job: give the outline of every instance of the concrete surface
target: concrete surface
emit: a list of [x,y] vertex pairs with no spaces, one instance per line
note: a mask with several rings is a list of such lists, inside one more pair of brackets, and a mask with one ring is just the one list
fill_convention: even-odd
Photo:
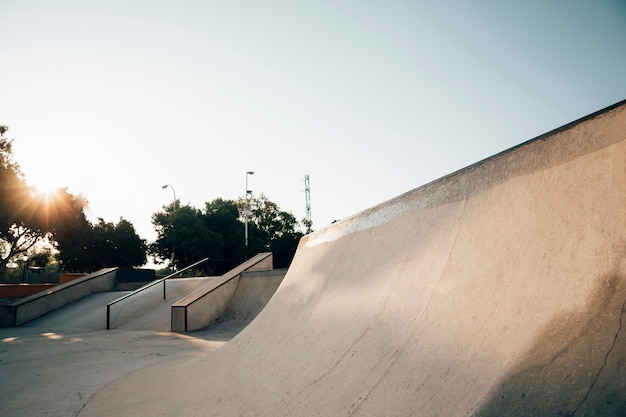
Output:
[[139,369],[159,363],[199,358],[220,347],[244,328],[261,311],[280,283],[286,270],[244,272],[223,316],[210,328],[186,335],[165,331],[170,325],[170,308],[173,301],[216,278],[185,278],[168,280],[168,300],[162,300],[162,286],[154,293],[142,293],[132,306],[126,305],[117,316],[118,329],[106,330],[106,303],[123,296],[124,292],[108,292],[93,294],[29,322],[20,327],[0,328],[0,417],[76,416],[95,393],[119,377]]
[[624,102],[363,212],[302,239],[295,258],[280,288],[256,320],[221,348],[201,358],[164,362],[124,375],[97,392],[84,406],[79,416],[412,416],[622,416],[626,414],[626,333],[622,330],[626,297],[626,106]]
[[95,393],[119,377],[139,369],[165,361],[175,361],[183,359],[197,359],[223,345],[223,341],[212,341],[168,332],[103,330],[87,331],[82,330],[52,331],[44,327],[26,327],[0,328],[0,373],[2,380],[0,387],[0,417],[34,417],[45,416],[62,417],[77,416],[84,405]]

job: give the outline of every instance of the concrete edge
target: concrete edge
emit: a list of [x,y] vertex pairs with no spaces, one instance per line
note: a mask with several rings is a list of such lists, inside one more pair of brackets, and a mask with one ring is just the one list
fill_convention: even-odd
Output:
[[199,289],[173,304],[171,308],[171,331],[176,332],[198,330],[206,326],[223,312],[236,289],[240,276],[245,272],[273,269],[273,254],[269,252],[259,254],[223,275],[218,279]]
[[[465,188],[472,177],[470,173],[480,170],[492,170],[493,162],[506,158],[514,158],[520,149],[539,145],[554,139],[562,133],[582,125],[591,120],[608,115],[610,113],[626,106],[626,99],[625,99],[554,129],[532,138],[445,175],[383,202],[344,218],[339,221],[349,228],[348,224],[368,213],[377,211],[381,208],[402,200],[409,194],[427,194],[438,188],[446,187],[452,190],[449,194],[458,194],[457,188]],[[320,236],[326,235],[329,229],[337,229],[337,224],[332,224],[315,231],[303,237],[311,237],[311,239],[305,239],[305,242],[311,240],[317,242]],[[454,186],[450,184],[459,180],[462,184]],[[484,186],[489,184],[481,184]]]

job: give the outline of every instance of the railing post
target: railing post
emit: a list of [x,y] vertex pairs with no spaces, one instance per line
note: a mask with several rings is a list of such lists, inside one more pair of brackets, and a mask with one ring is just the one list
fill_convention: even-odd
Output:
[[106,329],[109,330],[110,328],[110,305],[107,304],[107,308],[106,325]]
[[165,301],[166,297],[166,280],[163,280],[163,298]]

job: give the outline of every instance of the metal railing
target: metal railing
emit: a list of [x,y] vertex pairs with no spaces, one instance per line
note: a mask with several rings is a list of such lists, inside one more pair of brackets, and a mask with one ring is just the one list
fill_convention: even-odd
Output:
[[187,270],[203,263],[210,259],[207,257],[184,268],[176,271],[169,275],[163,278],[154,281],[142,287],[111,302],[107,303],[106,329],[110,329],[110,316],[111,306],[131,297],[143,291],[159,284],[163,282],[163,299],[166,300],[166,280],[175,276]]

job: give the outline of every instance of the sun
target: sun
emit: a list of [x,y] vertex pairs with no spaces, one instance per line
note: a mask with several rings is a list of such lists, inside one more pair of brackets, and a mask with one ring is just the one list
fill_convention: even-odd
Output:
[[51,198],[56,194],[60,188],[64,188],[59,181],[58,174],[48,168],[42,169],[43,165],[35,165],[35,167],[24,171],[24,177],[26,182],[31,188],[32,192],[37,196]]
[[[54,210],[57,204],[63,188],[49,180],[37,182],[36,185],[31,185],[31,191],[35,201],[37,201],[41,208],[47,212],[50,210]],[[48,213],[49,216],[52,213]]]
[[33,186],[34,193],[42,198],[46,200],[52,200],[58,192],[61,187],[57,185],[54,185],[46,183],[39,183]]

